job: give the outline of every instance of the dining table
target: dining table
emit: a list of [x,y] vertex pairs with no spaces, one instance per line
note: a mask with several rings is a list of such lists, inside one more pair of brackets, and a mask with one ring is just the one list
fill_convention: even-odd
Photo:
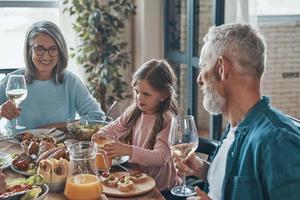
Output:
[[[101,199],[116,200],[124,199],[145,200],[163,200],[165,199],[156,186],[154,189],[144,194],[138,196],[124,197],[116,197],[103,195]],[[9,154],[20,153],[22,150],[20,144],[14,143],[10,141],[2,141],[0,144],[0,152],[11,153]],[[63,192],[59,193],[49,192],[46,198],[46,200],[61,200],[68,199],[64,196]],[[11,169],[7,168],[3,170],[3,172],[7,178],[17,178],[24,177],[24,176],[15,172]]]

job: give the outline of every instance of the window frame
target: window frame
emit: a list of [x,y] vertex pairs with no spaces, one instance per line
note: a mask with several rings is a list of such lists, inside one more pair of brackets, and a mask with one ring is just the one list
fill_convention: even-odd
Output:
[[[32,1],[24,0],[0,0],[0,8],[51,8],[60,9],[60,0],[30,0]],[[16,69],[14,65],[14,67],[2,67],[0,64],[0,74],[6,74],[10,72],[10,70],[12,70]]]
[[[195,0],[187,0],[187,47],[186,52],[171,51],[168,44],[169,40],[168,32],[168,28],[169,5],[170,0],[164,0],[164,48],[165,58],[173,62],[178,62],[187,65],[187,88],[188,93],[187,98],[187,109],[186,113],[193,115],[197,118],[197,110],[196,112],[197,104],[196,96],[197,94],[197,88],[195,84],[197,76],[198,65],[199,57],[194,55],[195,49],[194,41],[197,34],[195,31],[195,27],[196,25],[194,20],[195,4]],[[209,126],[210,138],[218,140],[221,138],[222,130],[222,115],[210,115]],[[214,22],[216,26],[224,24],[225,0],[213,0],[214,10],[213,16]]]
[[0,7],[24,7],[41,8],[55,8],[59,7],[59,1],[57,0],[39,0],[34,1],[34,0],[29,1],[25,0],[0,0]]

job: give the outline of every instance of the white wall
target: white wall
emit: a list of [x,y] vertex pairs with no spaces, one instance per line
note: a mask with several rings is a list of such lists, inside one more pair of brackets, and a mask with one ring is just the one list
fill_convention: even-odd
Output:
[[137,7],[137,13],[134,19],[133,34],[134,38],[133,42],[134,42],[134,62],[135,69],[137,68],[146,61],[152,58],[163,58],[164,53],[163,36],[163,0],[136,0],[135,3]]

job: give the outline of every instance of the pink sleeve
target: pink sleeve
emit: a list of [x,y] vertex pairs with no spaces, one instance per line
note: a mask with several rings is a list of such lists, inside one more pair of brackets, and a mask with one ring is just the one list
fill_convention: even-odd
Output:
[[101,131],[102,131],[110,135],[117,136],[117,138],[121,137],[125,132],[126,134],[127,129],[126,120],[126,113],[123,113],[122,115],[115,120],[109,124],[102,128],[101,127]]
[[170,130],[171,122],[171,120],[167,120],[166,126],[161,131],[157,136],[156,139],[153,150],[145,149],[141,147],[133,146],[133,151],[132,156],[130,162],[136,163],[145,166],[163,166],[167,164],[171,158],[170,148],[168,144],[168,138]]

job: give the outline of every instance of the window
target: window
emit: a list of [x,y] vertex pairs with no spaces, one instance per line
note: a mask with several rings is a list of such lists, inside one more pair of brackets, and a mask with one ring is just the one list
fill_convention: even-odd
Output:
[[26,32],[30,25],[37,21],[42,20],[48,20],[58,24],[59,20],[59,0],[25,1],[27,0],[11,1],[4,1],[0,0],[0,42],[1,46],[0,51],[1,58],[0,63],[0,69],[7,68],[17,68],[24,67],[23,48],[24,44],[24,40]]
[[299,6],[300,8],[300,1],[298,0],[285,0],[283,4],[283,1],[281,0],[267,0],[261,1],[257,0],[257,15],[299,15],[300,13]]
[[203,108],[202,103],[202,93],[198,87],[196,81],[198,74],[198,64],[200,53],[202,46],[202,40],[209,27],[214,24],[218,25],[223,24],[224,18],[224,0],[217,0],[213,1],[209,0],[165,0],[165,58],[171,63],[178,78],[177,87],[178,99],[181,115],[190,114],[194,115],[197,126],[198,131],[203,132],[202,136],[207,133],[209,128],[211,137],[215,139],[220,139],[222,124],[221,116],[208,116],[208,114]]

